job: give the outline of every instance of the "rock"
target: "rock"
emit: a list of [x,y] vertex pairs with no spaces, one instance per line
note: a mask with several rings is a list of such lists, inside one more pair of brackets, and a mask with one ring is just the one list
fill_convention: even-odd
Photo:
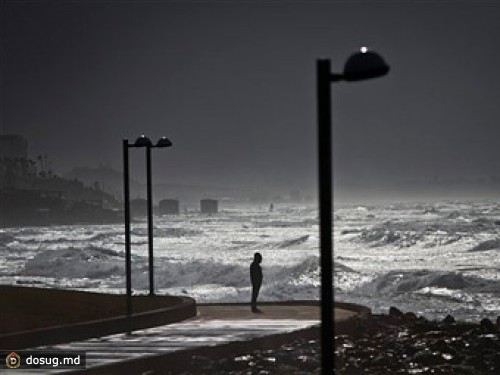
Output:
[[495,369],[496,369],[500,370],[500,353],[499,355],[498,353],[494,355],[492,359],[492,364],[494,365]]
[[387,366],[391,364],[391,363],[390,359],[386,356],[382,354],[381,354],[374,358],[371,364],[373,366]]
[[431,342],[429,346],[433,349],[431,350],[442,352],[444,353],[450,350],[449,346],[444,339],[438,339],[432,342]]
[[483,355],[489,352],[495,353],[495,341],[491,336],[493,335],[480,335],[476,340],[474,344],[474,348],[477,352],[482,354]]
[[478,357],[480,356],[470,356],[466,358],[465,358],[463,362],[463,365],[469,366],[474,368],[478,373],[479,371],[477,370],[484,370],[485,365],[484,360],[485,359]]
[[389,315],[391,316],[402,317],[404,315],[402,311],[395,307],[391,306],[389,310]]
[[403,321],[406,323],[413,323],[417,321],[417,315],[412,312],[408,312],[403,315]]
[[491,320],[485,318],[481,320],[480,325],[483,332],[490,333],[496,332],[497,328],[496,325],[491,322]]
[[496,320],[496,325],[498,330],[499,329],[500,331],[500,316],[498,316]]
[[416,324],[412,327],[412,329],[414,332],[415,333],[423,334],[423,333],[431,331],[433,328],[434,330],[434,324],[431,322],[425,320],[421,320],[419,319]]
[[428,349],[424,349],[417,352],[412,358],[413,361],[421,364],[427,366],[433,366],[441,363],[445,360],[442,358],[440,353],[436,352],[432,352]]
[[347,363],[342,372],[343,373],[347,375],[357,375],[362,374],[362,369],[359,365],[352,363]]
[[424,336],[425,337],[428,339],[437,339],[442,338],[445,334],[442,330],[438,329],[440,327],[434,327],[434,329],[430,331],[427,331]]
[[455,319],[452,315],[448,315],[443,319],[442,323],[445,323],[443,324],[449,325],[455,323]]

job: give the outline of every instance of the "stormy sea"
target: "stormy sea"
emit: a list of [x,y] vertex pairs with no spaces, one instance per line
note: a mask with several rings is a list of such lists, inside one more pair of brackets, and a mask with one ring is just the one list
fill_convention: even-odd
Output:
[[[499,253],[500,249],[500,204],[492,202],[470,202],[444,201],[429,203],[401,203],[367,206],[336,206],[334,213],[335,275],[334,279],[335,299],[368,305],[375,312],[386,311],[390,305],[432,318],[441,318],[448,314],[464,320],[475,321],[485,317],[496,318],[500,309]],[[190,295],[200,302],[248,302],[250,298],[249,267],[254,251],[263,254],[264,282],[260,299],[270,301],[319,299],[319,274],[318,211],[315,205],[276,204],[272,213],[266,205],[223,205],[219,214],[205,215],[194,212],[173,216],[154,217],[155,290],[160,294]],[[123,225],[66,226],[6,228],[0,230],[0,284],[72,289],[122,294],[125,289],[124,270],[125,266]],[[148,293],[147,229],[145,221],[138,220],[132,228],[132,282],[135,293]]]

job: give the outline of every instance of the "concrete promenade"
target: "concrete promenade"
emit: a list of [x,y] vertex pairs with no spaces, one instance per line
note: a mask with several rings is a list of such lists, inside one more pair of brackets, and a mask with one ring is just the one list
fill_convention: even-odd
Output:
[[[199,347],[212,346],[238,341],[245,341],[260,337],[303,329],[319,323],[319,306],[311,305],[300,305],[272,304],[260,306],[262,313],[258,314],[251,313],[248,305],[225,305],[198,305],[198,316],[182,322],[136,331],[132,335],[122,334],[117,334],[81,341],[35,348],[28,350],[52,350],[61,351],[72,350],[85,351],[87,355],[87,368],[97,368],[115,363],[154,356],[164,355],[175,352]],[[335,308],[335,321],[340,322],[358,314],[351,310]],[[43,373],[31,370],[24,372],[28,374]],[[21,368],[16,373],[24,373]]]

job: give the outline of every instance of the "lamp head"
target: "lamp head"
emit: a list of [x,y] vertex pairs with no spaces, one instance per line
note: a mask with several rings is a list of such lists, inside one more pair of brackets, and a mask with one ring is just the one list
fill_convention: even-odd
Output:
[[351,55],[344,66],[343,79],[347,81],[357,81],[380,77],[385,75],[389,72],[390,68],[388,65],[380,55],[373,51],[369,51],[366,47],[362,47],[360,51]]
[[147,137],[143,135],[142,135],[138,138],[137,138],[134,144],[135,147],[145,147],[152,146],[152,144],[151,140]]
[[158,148],[165,147],[170,147],[172,146],[172,142],[167,138],[165,137],[163,137],[159,139],[155,147],[160,147]]

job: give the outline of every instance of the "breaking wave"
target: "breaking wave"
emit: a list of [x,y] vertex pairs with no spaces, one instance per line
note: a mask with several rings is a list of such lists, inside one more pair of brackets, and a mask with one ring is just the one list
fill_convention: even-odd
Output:
[[470,276],[465,276],[458,272],[440,272],[425,270],[417,271],[392,271],[374,279],[370,282],[360,286],[356,291],[366,294],[393,296],[401,294],[417,292],[427,288],[443,288],[451,290],[459,290],[479,293],[498,292],[500,287],[500,281],[483,279],[478,277]]
[[253,226],[259,228],[273,227],[276,228],[288,228],[293,227],[304,228],[313,226],[318,224],[318,219],[307,218],[303,220],[297,221],[274,220],[264,221],[257,221],[253,223]]
[[[225,264],[212,261],[195,261],[187,263],[181,263],[167,262],[161,265],[156,272],[158,279],[157,284],[161,287],[182,287],[196,285],[220,285],[228,287],[245,287],[249,285],[249,266],[245,265]],[[263,266],[265,284],[268,285],[285,282],[293,282],[298,280],[308,283],[314,283],[319,273],[318,257],[314,256],[306,257],[300,264],[287,267],[271,266]],[[138,286],[146,286],[148,282],[147,274],[145,273],[137,278]]]
[[493,239],[481,242],[473,248],[468,251],[472,252],[478,252],[492,250],[500,249],[500,239],[496,238],[498,239]]
[[496,234],[498,228],[495,220],[480,218],[476,220],[460,221],[446,221],[441,218],[429,220],[389,220],[379,224],[361,229],[349,229],[345,230],[340,234],[353,234],[352,240],[366,244],[372,247],[379,247],[389,245],[402,248],[408,247],[420,244],[426,247],[432,247],[452,244],[465,238],[469,238],[473,239],[475,235],[482,234]]
[[[169,227],[165,228],[155,227],[153,229],[153,234],[155,238],[167,237],[170,238],[188,237],[195,236],[202,234],[202,230],[192,229],[186,229],[178,227]],[[136,227],[131,230],[131,235],[139,237],[145,237],[148,235],[148,231],[146,227]]]
[[288,240],[283,241],[277,245],[277,248],[283,249],[292,247],[298,245],[300,245],[304,243],[308,240],[310,236],[309,235],[305,235],[294,239]]
[[26,261],[22,274],[28,276],[62,277],[71,278],[100,278],[107,277],[111,275],[123,275],[124,267],[123,256],[113,250],[91,247],[87,249],[71,248],[63,250],[47,250],[37,253],[33,258]]

